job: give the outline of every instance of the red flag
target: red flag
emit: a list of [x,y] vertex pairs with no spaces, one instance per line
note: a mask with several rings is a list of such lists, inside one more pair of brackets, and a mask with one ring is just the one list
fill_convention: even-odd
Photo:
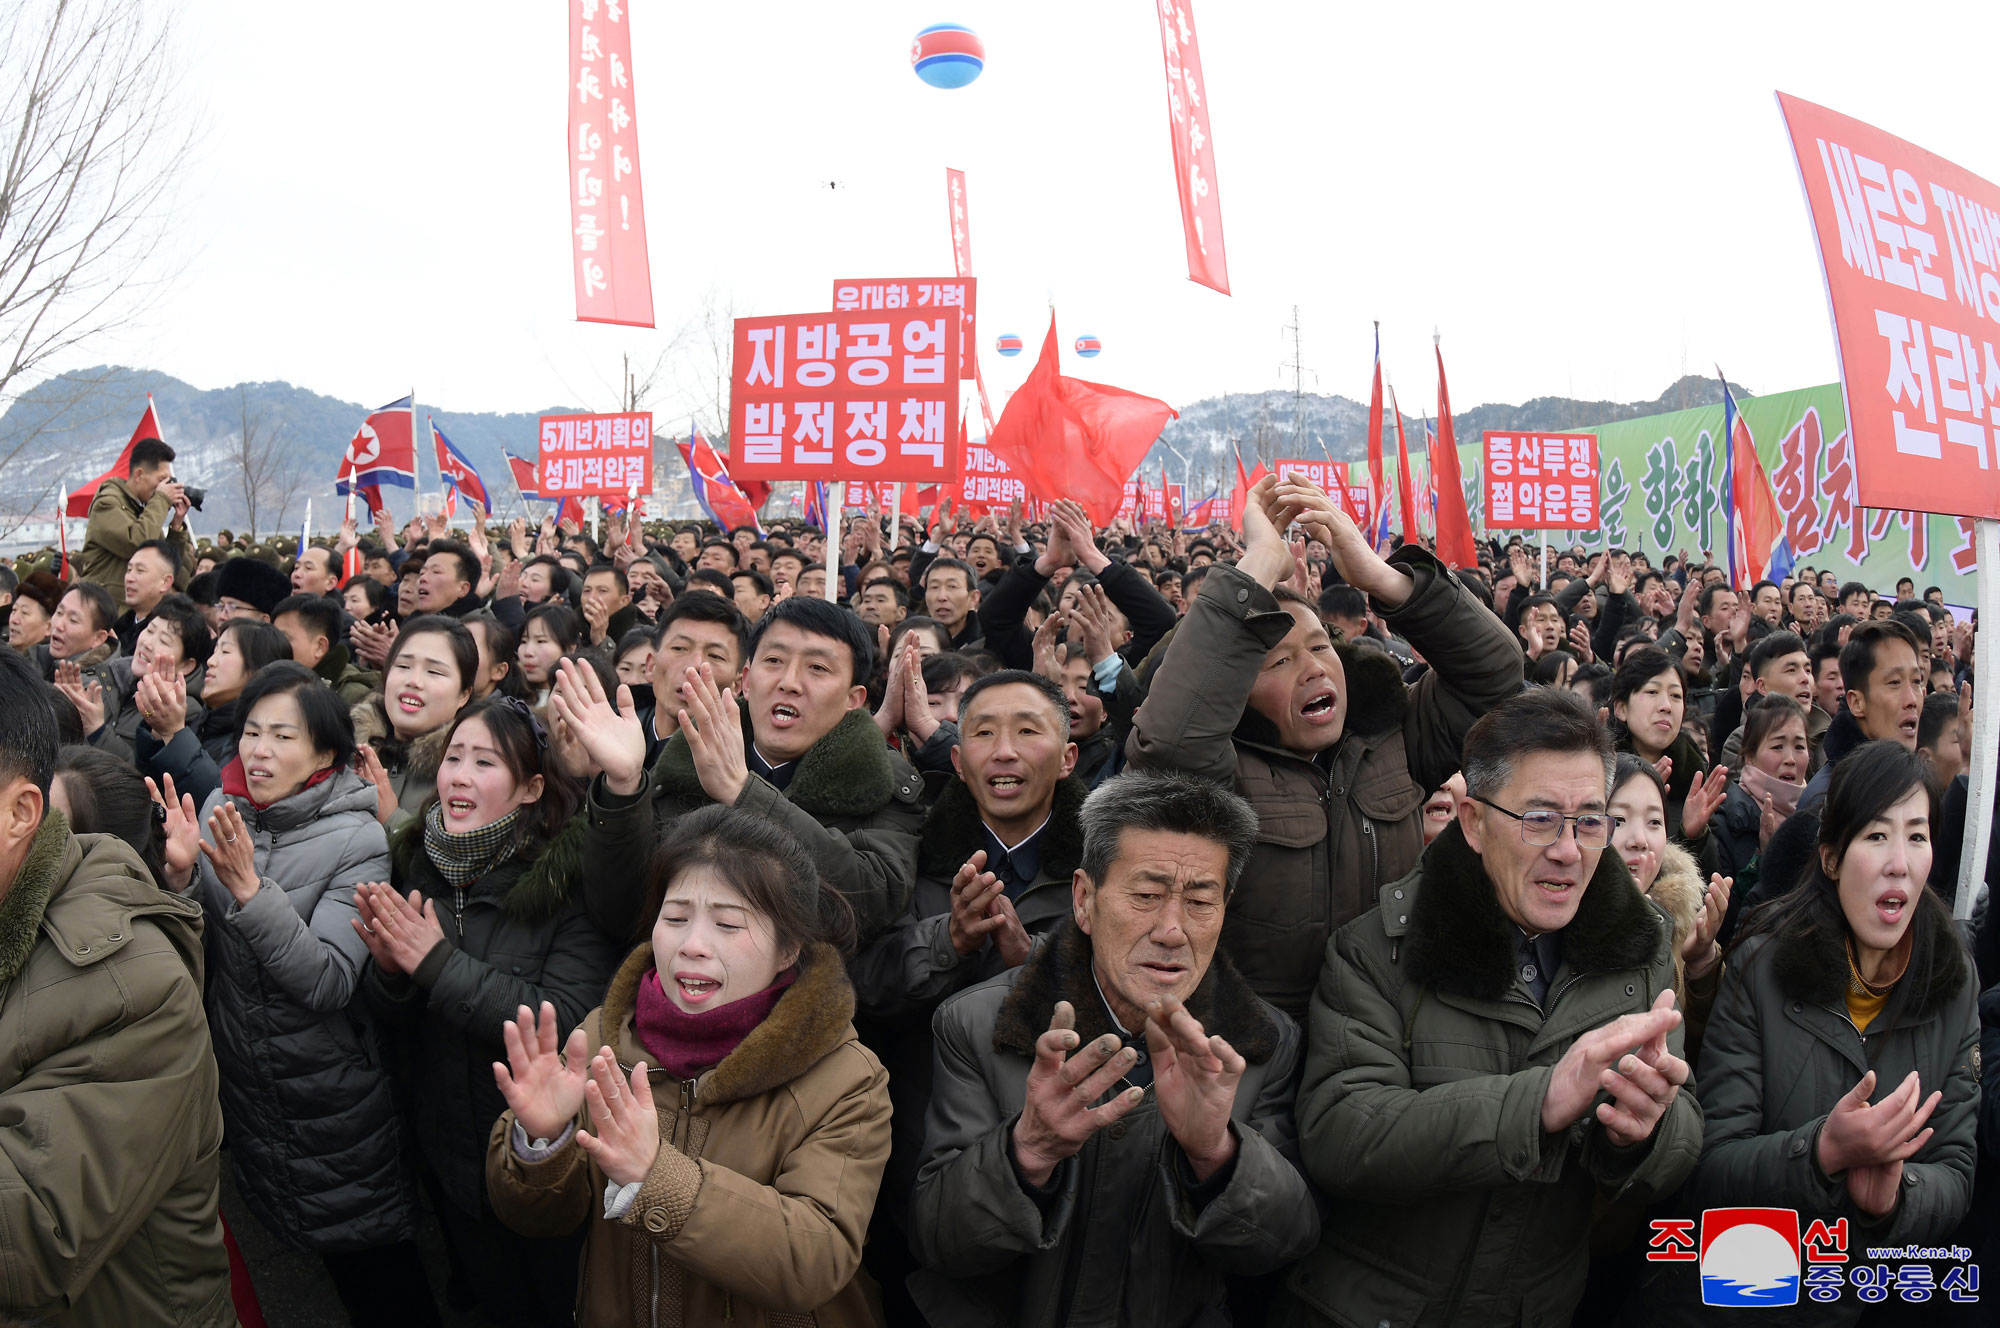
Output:
[[570,34],[567,95],[569,107],[569,184],[575,305],[577,320],[653,327],[654,317],[640,168],[629,5],[597,5],[594,0],[569,0]]
[[1054,315],[1037,365],[1010,400],[986,444],[1038,497],[1069,496],[1083,505],[1095,525],[1108,525],[1120,506],[1126,481],[1176,410],[1164,402],[1119,388],[1066,377],[1058,373],[1059,347]]
[[1191,0],[1158,5],[1167,80],[1172,144],[1190,279],[1227,295],[1229,288],[1208,104],[1208,88],[1202,73]]
[[694,496],[698,504],[724,532],[745,525],[762,532],[754,509],[730,478],[726,465],[711,444],[692,427],[689,439],[677,441],[677,445],[689,472]]
[[111,467],[85,487],[69,494],[63,513],[69,517],[86,517],[97,492],[107,480],[128,477],[131,454],[138,441],[145,438],[162,438],[152,395],[148,394],[146,408],[134,433]]
[[1465,501],[1441,349],[1437,349],[1438,383],[1438,431],[1431,464],[1437,492],[1436,554],[1448,566],[1456,569],[1477,567],[1476,547]]
[[1266,467],[1260,462],[1254,471],[1245,473],[1239,452],[1236,456],[1237,483],[1231,499],[1230,514],[1236,527],[1240,532],[1247,510],[1249,490],[1266,474]]
[[[1387,498],[1382,441],[1383,411],[1383,392],[1379,348],[1379,321],[1375,327],[1375,351],[1367,430],[1369,471],[1370,511],[1371,517],[1378,517],[1386,505]],[[1372,544],[1375,539],[1374,531],[1368,531],[1367,536]]]
[[1417,522],[1410,460],[1401,413],[1392,388],[1389,403],[1394,414],[1399,451],[1399,502],[1403,534],[1406,542],[1416,542],[1420,532]]

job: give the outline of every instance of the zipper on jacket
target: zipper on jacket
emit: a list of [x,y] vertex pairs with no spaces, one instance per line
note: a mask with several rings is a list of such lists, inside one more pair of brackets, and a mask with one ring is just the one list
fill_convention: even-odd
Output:
[[1369,845],[1370,865],[1371,899],[1374,892],[1379,890],[1382,883],[1380,876],[1378,843],[1373,821],[1364,815],[1361,819],[1362,832]]

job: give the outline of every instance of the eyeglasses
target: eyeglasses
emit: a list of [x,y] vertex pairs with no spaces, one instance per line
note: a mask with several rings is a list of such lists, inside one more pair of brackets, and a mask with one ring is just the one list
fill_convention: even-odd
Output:
[[1475,794],[1471,799],[1519,822],[1522,841],[1529,846],[1542,847],[1553,845],[1562,838],[1565,823],[1573,823],[1575,838],[1579,848],[1600,849],[1608,846],[1612,834],[1623,819],[1607,813],[1584,813],[1572,816],[1551,810],[1536,809],[1523,813],[1514,812]]

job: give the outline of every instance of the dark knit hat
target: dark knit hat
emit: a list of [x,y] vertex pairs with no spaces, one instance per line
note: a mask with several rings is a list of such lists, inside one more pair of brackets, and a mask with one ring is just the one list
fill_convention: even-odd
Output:
[[217,569],[217,597],[237,600],[266,615],[271,614],[277,605],[291,593],[290,581],[278,568],[255,557],[240,555],[224,560]]

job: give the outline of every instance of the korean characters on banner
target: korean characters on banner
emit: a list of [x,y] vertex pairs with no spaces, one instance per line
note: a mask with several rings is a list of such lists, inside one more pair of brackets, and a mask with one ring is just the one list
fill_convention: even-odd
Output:
[[1599,454],[1596,434],[1524,434],[1487,431],[1483,438],[1484,522],[1489,529],[1532,530],[1595,530],[1599,524]]
[[960,312],[960,379],[970,381],[974,373],[972,362],[977,347],[976,326],[976,279],[968,277],[949,278],[870,280],[842,279],[834,283],[833,308],[839,312],[957,307]]
[[733,478],[936,482],[957,478],[960,320],[955,308],[929,307],[736,319],[731,403]]
[[1338,500],[1342,489],[1346,489],[1346,510],[1357,517],[1357,524],[1367,527],[1370,507],[1368,486],[1365,482],[1358,485],[1350,482],[1348,465],[1325,460],[1295,459],[1279,459],[1274,464],[1275,472],[1281,477],[1297,473]]
[[1230,293],[1205,83],[1201,66],[1191,0],[1156,0],[1165,62],[1172,143],[1190,279],[1226,295]]
[[959,497],[963,504],[997,507],[1028,499],[1024,483],[1010,471],[1004,462],[980,441],[966,443],[960,477]]
[[1790,136],[1818,244],[1834,326],[1854,455],[1857,498],[1866,507],[2000,518],[2000,188],[1898,137],[1782,92],[1777,97]]
[[652,327],[654,322],[639,162],[628,0],[569,0],[569,182],[576,316],[578,320]]
[[653,490],[651,412],[630,413],[552,416],[541,416],[539,454],[540,496],[547,499],[594,496],[626,496],[635,491],[649,495]]

